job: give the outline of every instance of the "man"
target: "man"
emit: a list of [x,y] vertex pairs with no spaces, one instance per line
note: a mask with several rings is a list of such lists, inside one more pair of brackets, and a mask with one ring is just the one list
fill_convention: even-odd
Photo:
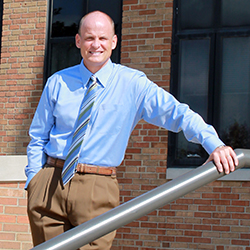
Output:
[[[80,23],[79,31],[75,38],[76,46],[80,49],[83,60],[79,65],[60,71],[49,78],[45,87],[30,128],[30,134],[31,140],[27,148],[28,164],[26,168],[28,197],[28,212],[34,245],[37,245],[61,233],[111,209],[119,204],[119,187],[115,176],[116,168],[123,159],[129,136],[140,119],[176,132],[183,130],[186,138],[203,146],[210,155],[208,161],[214,161],[219,171],[227,173],[234,170],[238,162],[236,155],[230,147],[224,146],[223,142],[219,139],[213,127],[206,124],[199,115],[190,110],[187,105],[179,103],[174,97],[152,82],[141,72],[110,62],[110,56],[117,43],[117,38],[114,32],[114,24],[110,17],[98,10],[85,16]],[[81,248],[82,249],[110,249],[115,233],[115,231]],[[85,119],[86,112],[90,113],[83,124],[79,119]]]

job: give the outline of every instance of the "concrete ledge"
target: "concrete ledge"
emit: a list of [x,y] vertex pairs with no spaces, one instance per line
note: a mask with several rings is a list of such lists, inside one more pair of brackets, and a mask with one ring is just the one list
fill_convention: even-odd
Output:
[[25,155],[9,155],[7,156],[0,156],[0,182],[13,181],[26,181],[26,177],[25,174],[24,169],[27,164],[27,156]]
[[[250,181],[250,169],[248,168],[242,168],[240,169],[239,169],[234,172],[220,178],[217,180],[226,181]],[[167,168],[166,175],[166,179],[173,179],[178,177],[194,169],[195,168]]]
[[[26,181],[26,177],[25,174],[24,169],[27,164],[27,156],[25,155],[9,155],[7,156],[0,156],[0,182],[17,181]],[[250,168],[243,168],[235,171],[235,172],[221,178],[218,180],[229,181],[249,181],[250,179]],[[166,175],[166,179],[173,179],[178,177],[194,169],[195,168],[167,168]]]

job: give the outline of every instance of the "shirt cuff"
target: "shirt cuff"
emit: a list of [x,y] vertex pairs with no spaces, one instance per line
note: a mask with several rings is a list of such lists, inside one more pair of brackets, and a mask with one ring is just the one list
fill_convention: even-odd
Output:
[[27,188],[31,180],[36,174],[37,173],[30,173],[28,176],[24,189],[27,190]]
[[210,138],[205,141],[203,145],[202,145],[209,155],[218,147],[224,145],[226,145],[217,137],[215,138]]

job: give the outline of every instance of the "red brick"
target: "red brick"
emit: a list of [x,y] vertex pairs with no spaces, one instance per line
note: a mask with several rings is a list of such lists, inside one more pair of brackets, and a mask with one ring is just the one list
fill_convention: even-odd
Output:
[[194,215],[194,217],[200,217],[207,218],[211,218],[211,213],[205,213],[199,212],[195,212]]
[[4,228],[3,226],[4,231],[5,231],[9,232],[7,231],[14,232],[12,231],[19,232],[27,232],[28,230],[28,225],[24,225],[12,224],[4,224]]
[[229,232],[230,231],[230,227],[228,226],[214,226],[213,225],[212,230],[216,231],[220,231]]
[[211,238],[207,238],[204,237],[200,238],[194,238],[194,242],[197,243],[199,243],[206,244],[204,243],[209,244],[211,243]]
[[188,237],[176,237],[176,241],[179,242],[192,242],[192,238]]
[[0,232],[0,240],[2,240],[7,241],[5,240],[11,241],[15,241],[15,233],[10,233]]
[[161,235],[165,235],[166,234],[166,230],[154,229],[149,229],[149,234]]
[[20,250],[21,249],[21,245],[20,242],[13,242],[3,241],[1,242],[0,240],[0,249],[16,249]]
[[213,216],[211,217],[216,218],[231,218],[231,215],[228,213],[213,213]]
[[213,192],[226,193],[231,193],[231,188],[221,187],[222,188],[215,187],[214,189],[213,187]]
[[236,200],[232,200],[231,203],[233,206],[244,206],[248,207],[249,205],[249,201],[244,201],[240,200],[234,201]]
[[123,0],[123,5],[137,4],[138,4],[138,0]]
[[15,198],[7,198],[1,197],[1,204],[4,205],[17,205],[17,199]]
[[204,218],[203,223],[206,224],[211,224],[211,225],[215,224],[219,225],[220,224],[220,220],[218,219],[210,219]]
[[153,15],[157,12],[154,10],[142,10],[144,11],[139,11],[139,15]]
[[240,237],[242,239],[249,239],[250,241],[250,233],[246,234],[248,233],[242,233]]
[[239,212],[244,213],[245,209],[244,207],[235,207],[229,206],[231,207],[227,207],[226,210],[228,212]]
[[239,213],[235,213],[233,214],[232,215],[233,220],[234,219],[245,220],[249,220],[250,218],[250,214],[241,213],[237,214]]
[[214,206],[199,206],[198,209],[200,211],[216,211],[216,207]]
[[7,206],[5,209],[5,213],[8,214],[17,214],[21,215],[22,214],[26,214],[27,209],[26,207],[22,207],[18,206],[18,207],[11,206]]
[[224,250],[224,246],[218,246],[217,245],[216,250]]
[[248,246],[250,245],[250,241],[248,240],[249,241],[245,240],[238,240],[232,239],[232,245]]
[[12,215],[0,215],[0,222],[3,223],[3,222],[6,223],[15,223],[16,221],[16,216]]
[[213,203],[213,205],[220,205],[229,206],[231,202],[229,201],[231,200],[214,200]]
[[209,225],[194,225],[194,229],[196,230],[200,230],[209,231],[211,230],[211,226]]
[[239,197],[239,194],[221,194],[221,198],[224,199],[231,199],[232,200],[237,199],[238,201]]
[[124,232],[123,237],[125,239],[131,239],[135,240],[139,239],[139,236],[134,234],[125,234]]
[[174,242],[175,241],[175,237],[171,236],[159,236],[158,239],[159,241],[163,241]]

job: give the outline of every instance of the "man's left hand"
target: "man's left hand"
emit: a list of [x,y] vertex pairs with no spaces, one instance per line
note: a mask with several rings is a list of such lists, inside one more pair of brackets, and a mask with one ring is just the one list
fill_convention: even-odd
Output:
[[239,165],[238,164],[238,159],[235,152],[234,151],[231,147],[227,146],[220,146],[222,147],[217,147],[211,154],[205,163],[207,163],[211,161],[213,161],[217,168],[219,172],[225,172],[225,174],[229,174],[231,172],[235,170],[235,166]]

